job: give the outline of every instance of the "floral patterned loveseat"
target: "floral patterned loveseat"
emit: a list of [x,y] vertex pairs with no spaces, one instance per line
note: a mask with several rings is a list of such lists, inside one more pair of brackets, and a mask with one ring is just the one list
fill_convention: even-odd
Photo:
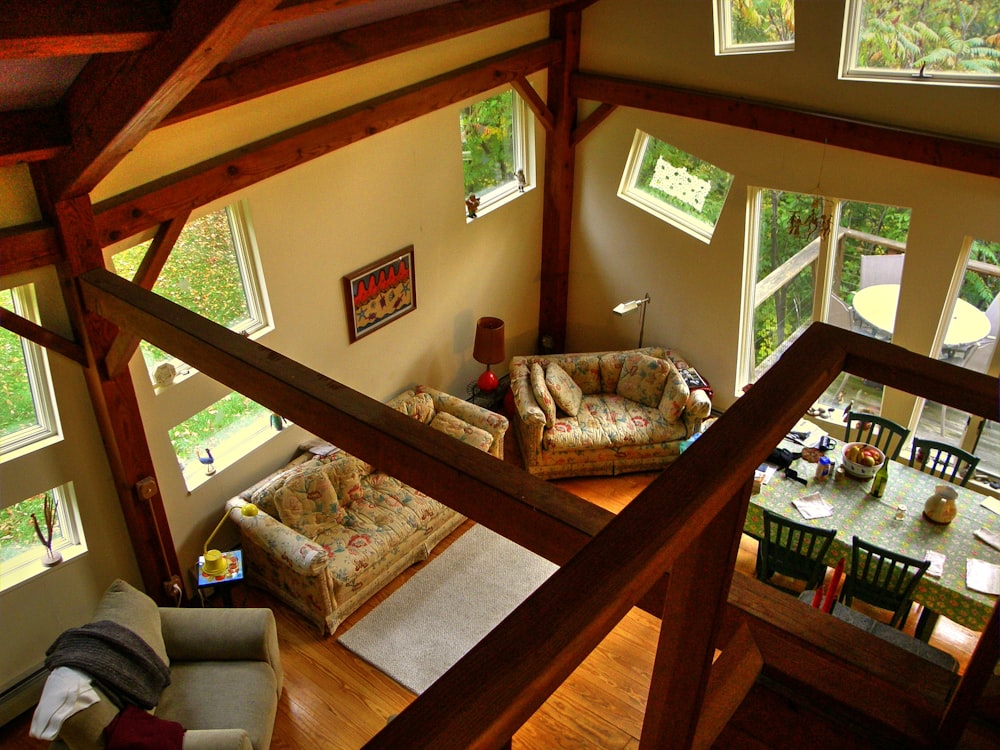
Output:
[[510,383],[515,409],[511,419],[528,472],[545,480],[571,476],[604,475],[661,469],[679,456],[682,442],[700,432],[702,420],[711,413],[711,391],[708,385],[677,351],[656,347],[635,350],[513,357],[510,368]]
[[[465,520],[461,514],[344,451],[336,450],[325,457],[304,453],[282,469],[227,502],[230,519],[239,525],[248,582],[270,592],[317,625],[323,633],[333,633],[344,619],[407,567],[427,557],[435,545]],[[432,388],[420,386],[391,399],[389,406],[501,459],[508,422],[505,417]],[[258,515],[246,517],[238,510],[249,501],[259,507]]]

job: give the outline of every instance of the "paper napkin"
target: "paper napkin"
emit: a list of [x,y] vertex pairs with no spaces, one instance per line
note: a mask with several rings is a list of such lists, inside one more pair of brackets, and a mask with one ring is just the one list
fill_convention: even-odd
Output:
[[927,570],[926,575],[936,577],[940,577],[943,573],[943,567],[946,560],[946,556],[933,550],[927,550],[925,554],[925,560],[929,560],[931,564]]
[[1000,566],[986,561],[973,558],[967,558],[967,577],[966,584],[968,588],[988,594],[1000,595]]
[[991,497],[986,499],[981,502],[981,506],[999,515],[1000,515],[1000,500]]
[[981,528],[974,532],[974,536],[995,549],[1000,550],[1000,534]]
[[832,516],[833,514],[832,506],[827,502],[817,493],[812,493],[799,499],[793,500],[792,503],[800,513],[804,519],[809,520]]

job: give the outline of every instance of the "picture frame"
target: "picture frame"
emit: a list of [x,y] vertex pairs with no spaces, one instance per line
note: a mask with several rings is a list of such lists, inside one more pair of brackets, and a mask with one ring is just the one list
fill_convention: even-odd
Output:
[[347,316],[348,330],[351,343],[378,330],[416,309],[416,293],[414,255],[414,247],[411,245],[356,270],[342,278]]

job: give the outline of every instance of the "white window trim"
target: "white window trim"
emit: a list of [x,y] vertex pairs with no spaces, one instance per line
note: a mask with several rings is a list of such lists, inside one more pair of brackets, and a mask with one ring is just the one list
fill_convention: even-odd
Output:
[[[523,191],[519,190],[516,178],[477,196],[480,201],[476,213],[479,218],[511,202],[521,195],[533,189],[534,177],[533,119],[524,101],[516,91],[511,89],[512,96],[513,156],[515,169],[523,169],[526,179],[526,184]],[[476,221],[476,219],[466,217],[466,224]],[[476,101],[481,101],[497,94],[492,94]]]
[[[206,474],[204,466],[194,458],[184,459],[177,457],[186,488],[189,494],[218,475],[222,471],[233,465],[276,436],[278,432],[271,426],[270,415],[265,415],[255,420],[220,444],[212,447],[215,471],[212,475]],[[285,419],[283,429],[287,429],[293,424]]]
[[876,68],[860,68],[856,64],[858,53],[858,41],[862,20],[862,0],[849,0],[845,9],[844,31],[841,47],[840,72],[839,76],[840,80],[886,83],[905,83],[919,85],[940,85],[957,87],[986,88],[1000,86],[1000,74],[991,76],[935,71],[920,75],[918,70],[896,70]]
[[636,182],[649,140],[654,137],[637,128],[618,190],[618,197],[653,215],[680,230],[705,243],[710,245],[714,232],[715,226],[691,216],[660,200],[648,193],[635,187]]
[[[0,463],[15,459],[35,450],[54,444],[62,439],[62,434],[47,352],[44,347],[21,337],[21,345],[24,356],[28,381],[37,419],[36,424],[13,433],[0,440]],[[15,313],[35,323],[40,322],[34,285],[28,284],[11,289]]]
[[715,52],[716,56],[731,55],[773,53],[795,51],[795,40],[754,43],[738,43],[733,40],[732,33],[731,0],[715,0],[714,6],[715,36]]
[[[87,552],[87,547],[82,531],[73,484],[69,482],[51,489],[58,502],[57,509],[62,536],[59,541],[53,541],[52,550],[62,554],[63,564]],[[20,585],[51,569],[42,564],[41,543],[38,547],[26,551],[2,564],[2,574],[0,574],[0,591],[4,592]]]

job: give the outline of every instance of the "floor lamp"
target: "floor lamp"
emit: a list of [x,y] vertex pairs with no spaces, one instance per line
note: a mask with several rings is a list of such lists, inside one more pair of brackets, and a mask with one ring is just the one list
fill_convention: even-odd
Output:
[[620,316],[626,315],[636,309],[640,309],[640,326],[638,348],[642,348],[644,331],[644,323],[646,307],[650,301],[650,297],[647,292],[643,298],[635,300],[619,303],[611,311]]

